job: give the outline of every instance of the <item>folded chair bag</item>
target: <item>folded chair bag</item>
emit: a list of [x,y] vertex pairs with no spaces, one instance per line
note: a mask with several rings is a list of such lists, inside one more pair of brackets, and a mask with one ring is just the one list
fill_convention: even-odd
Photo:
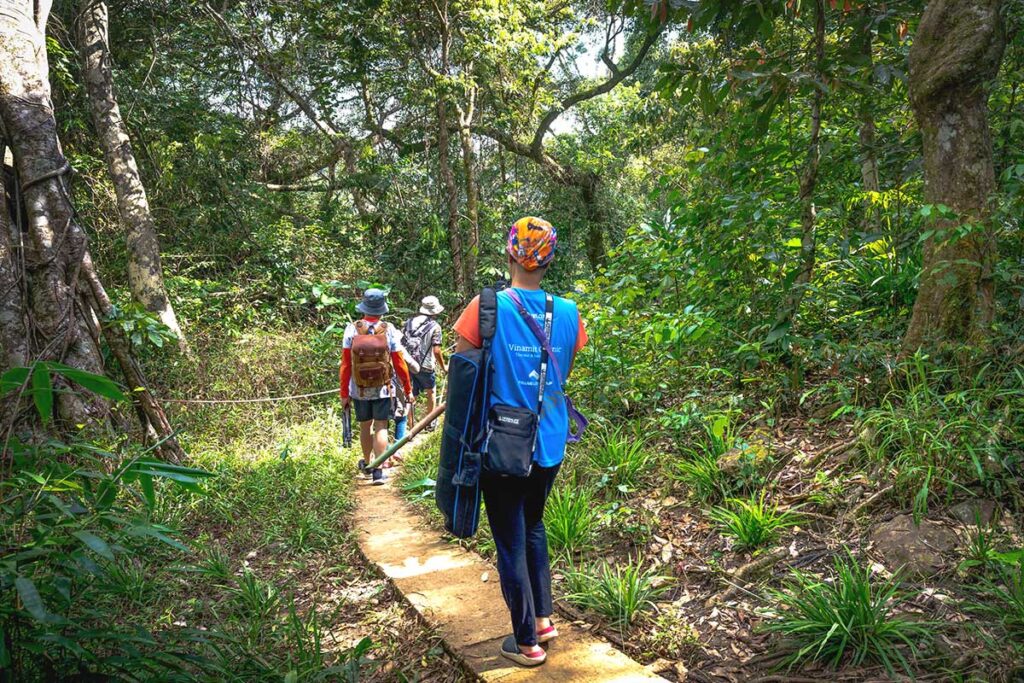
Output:
[[445,529],[457,537],[465,539],[474,535],[479,523],[481,453],[486,436],[488,398],[491,390],[491,372],[490,349],[496,326],[497,315],[496,292],[495,288],[485,288],[480,295],[479,321],[482,346],[451,356],[448,368],[448,391],[435,492],[435,501],[444,518]]

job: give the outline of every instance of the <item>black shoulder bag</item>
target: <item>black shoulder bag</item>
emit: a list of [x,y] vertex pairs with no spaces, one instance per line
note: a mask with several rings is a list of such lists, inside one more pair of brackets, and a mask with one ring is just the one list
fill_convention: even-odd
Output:
[[[538,373],[538,394],[536,411],[526,408],[501,404],[491,406],[488,417],[488,430],[484,450],[484,470],[491,474],[514,477],[528,477],[532,470],[533,458],[537,443],[540,416],[542,412],[547,380],[549,356],[548,345],[542,344]],[[545,305],[544,328],[546,336],[550,336],[553,316],[553,296],[547,293]],[[513,298],[517,306],[522,305]]]

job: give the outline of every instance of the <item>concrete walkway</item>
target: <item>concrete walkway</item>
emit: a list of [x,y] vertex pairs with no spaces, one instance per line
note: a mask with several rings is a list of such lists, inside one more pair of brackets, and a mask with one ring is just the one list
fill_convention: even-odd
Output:
[[549,644],[547,663],[531,670],[519,667],[498,655],[501,643],[511,632],[509,617],[504,605],[495,568],[477,555],[447,541],[439,531],[428,526],[391,485],[375,487],[361,479],[357,490],[355,519],[358,541],[364,554],[390,578],[419,612],[442,636],[452,651],[461,657],[483,680],[510,683],[519,681],[601,683],[663,680],[605,642],[564,620],[557,621],[561,637]]

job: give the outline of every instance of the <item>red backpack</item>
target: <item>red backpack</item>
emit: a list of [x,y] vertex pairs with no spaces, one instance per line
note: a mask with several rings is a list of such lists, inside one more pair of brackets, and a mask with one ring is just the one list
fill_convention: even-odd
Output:
[[371,324],[363,319],[355,323],[356,335],[353,339],[351,348],[352,376],[358,388],[377,388],[385,386],[391,381],[393,371],[387,337],[388,326],[385,322],[374,323],[375,328],[372,334],[369,330]]

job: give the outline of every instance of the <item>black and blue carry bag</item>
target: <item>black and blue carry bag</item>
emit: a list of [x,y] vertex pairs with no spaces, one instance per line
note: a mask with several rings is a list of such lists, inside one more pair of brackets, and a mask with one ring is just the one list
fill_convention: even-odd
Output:
[[479,321],[482,346],[451,356],[448,368],[448,392],[435,492],[436,503],[443,515],[445,530],[460,538],[468,538],[474,535],[479,525],[481,453],[486,436],[489,396],[491,389],[491,369],[490,352],[497,321],[496,288],[482,289],[479,302]]

